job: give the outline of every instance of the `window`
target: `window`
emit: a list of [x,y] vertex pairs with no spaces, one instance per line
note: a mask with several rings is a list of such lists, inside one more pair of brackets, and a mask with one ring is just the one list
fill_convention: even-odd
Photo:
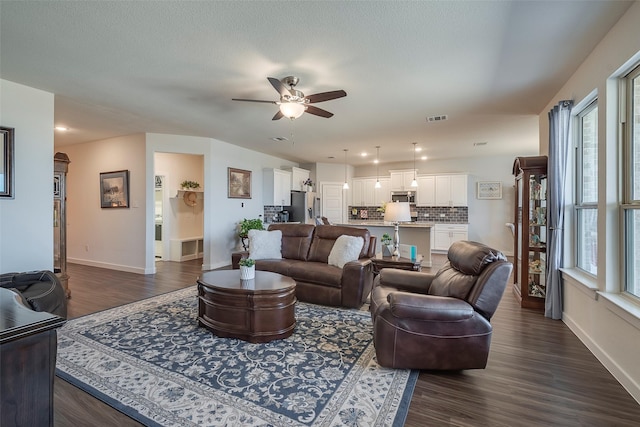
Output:
[[598,114],[597,101],[593,101],[577,115],[576,174],[576,202],[575,206],[576,230],[576,265],[581,269],[593,275],[597,274],[597,215],[598,183]]
[[623,185],[623,230],[625,285],[625,290],[640,298],[640,66],[629,73],[625,79],[627,108],[624,119],[625,127],[624,152],[624,164],[622,181]]

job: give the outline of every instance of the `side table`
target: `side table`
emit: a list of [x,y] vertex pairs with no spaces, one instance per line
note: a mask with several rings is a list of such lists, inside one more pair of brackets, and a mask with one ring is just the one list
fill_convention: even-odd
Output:
[[393,268],[414,271],[421,271],[421,267],[423,258],[419,253],[415,259],[391,256],[389,257],[382,256],[382,253],[377,253],[375,257],[371,258],[374,269],[374,274],[379,274],[380,270],[384,268]]

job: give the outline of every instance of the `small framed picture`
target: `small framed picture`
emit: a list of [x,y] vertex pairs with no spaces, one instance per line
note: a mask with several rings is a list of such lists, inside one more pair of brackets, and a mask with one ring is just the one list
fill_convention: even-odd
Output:
[[101,208],[129,208],[129,170],[117,171],[100,173],[100,186]]
[[477,184],[477,199],[502,199],[502,183],[498,181],[478,181]]
[[228,167],[228,198],[234,198],[251,199],[251,171],[233,168]]
[[14,198],[13,189],[14,182],[13,184],[14,173],[13,169],[14,165],[14,128],[4,127],[0,127],[0,197],[10,198]]

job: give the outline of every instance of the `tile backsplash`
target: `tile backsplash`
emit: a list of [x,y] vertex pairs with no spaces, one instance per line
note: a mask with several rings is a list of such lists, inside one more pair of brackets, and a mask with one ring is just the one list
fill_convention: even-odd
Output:
[[[415,212],[415,220],[422,222],[445,223],[468,223],[468,207],[421,207],[411,206],[412,216]],[[382,221],[384,218],[384,213],[377,210],[380,206],[348,206],[348,217],[350,220],[375,221]]]

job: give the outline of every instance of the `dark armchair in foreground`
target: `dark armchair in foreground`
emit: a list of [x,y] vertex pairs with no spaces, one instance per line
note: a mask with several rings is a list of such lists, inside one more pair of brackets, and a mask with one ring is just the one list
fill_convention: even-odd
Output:
[[19,295],[24,305],[35,311],[41,311],[51,313],[66,319],[67,315],[67,300],[64,289],[59,279],[53,272],[46,270],[37,271],[18,273],[5,273],[0,275],[0,287],[10,289]]
[[438,370],[480,369],[486,367],[492,333],[491,318],[497,308],[511,273],[512,265],[501,253],[477,242],[461,241],[453,243],[448,252],[448,261],[435,275],[394,269],[383,269],[375,280],[372,292],[370,309],[374,328],[374,342],[378,364],[385,367]]

